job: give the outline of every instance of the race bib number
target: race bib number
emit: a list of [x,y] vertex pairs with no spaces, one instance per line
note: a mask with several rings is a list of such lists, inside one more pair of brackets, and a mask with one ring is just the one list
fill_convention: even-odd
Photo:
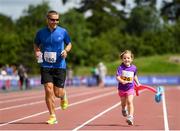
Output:
[[124,80],[132,83],[134,76],[134,72],[128,71],[123,70],[122,73],[122,79]]
[[55,63],[56,61],[56,52],[44,52],[44,60],[49,63]]

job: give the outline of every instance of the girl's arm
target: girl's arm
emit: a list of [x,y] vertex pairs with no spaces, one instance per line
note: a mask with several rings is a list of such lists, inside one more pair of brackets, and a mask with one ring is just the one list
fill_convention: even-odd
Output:
[[125,84],[130,83],[127,81],[123,80],[120,76],[116,76],[116,78],[120,83]]
[[140,85],[140,83],[138,79],[137,75],[135,75],[134,79],[137,85]]

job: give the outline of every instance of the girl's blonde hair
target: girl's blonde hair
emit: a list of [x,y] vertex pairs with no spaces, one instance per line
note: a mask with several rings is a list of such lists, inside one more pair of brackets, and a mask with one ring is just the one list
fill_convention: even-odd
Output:
[[134,59],[134,55],[133,55],[132,51],[128,50],[126,50],[120,54],[120,58],[122,59],[124,55],[125,54],[129,53],[130,54],[132,59]]

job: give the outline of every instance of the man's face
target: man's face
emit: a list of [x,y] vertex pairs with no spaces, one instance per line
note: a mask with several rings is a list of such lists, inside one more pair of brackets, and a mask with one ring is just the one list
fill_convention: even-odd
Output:
[[47,18],[47,22],[49,27],[53,29],[55,29],[57,25],[59,22],[59,15],[57,14],[49,14]]

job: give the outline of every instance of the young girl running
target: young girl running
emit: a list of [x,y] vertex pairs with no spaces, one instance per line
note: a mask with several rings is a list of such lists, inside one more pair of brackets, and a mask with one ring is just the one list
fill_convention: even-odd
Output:
[[137,75],[137,70],[136,66],[132,64],[134,58],[132,52],[129,50],[125,50],[120,56],[120,57],[122,61],[121,65],[118,67],[116,75],[116,79],[118,80],[118,88],[119,94],[121,101],[122,111],[122,115],[127,118],[126,121],[128,124],[129,125],[133,125],[133,119],[134,109],[133,100],[135,92],[134,89],[134,83],[135,81],[137,85],[140,85]]

